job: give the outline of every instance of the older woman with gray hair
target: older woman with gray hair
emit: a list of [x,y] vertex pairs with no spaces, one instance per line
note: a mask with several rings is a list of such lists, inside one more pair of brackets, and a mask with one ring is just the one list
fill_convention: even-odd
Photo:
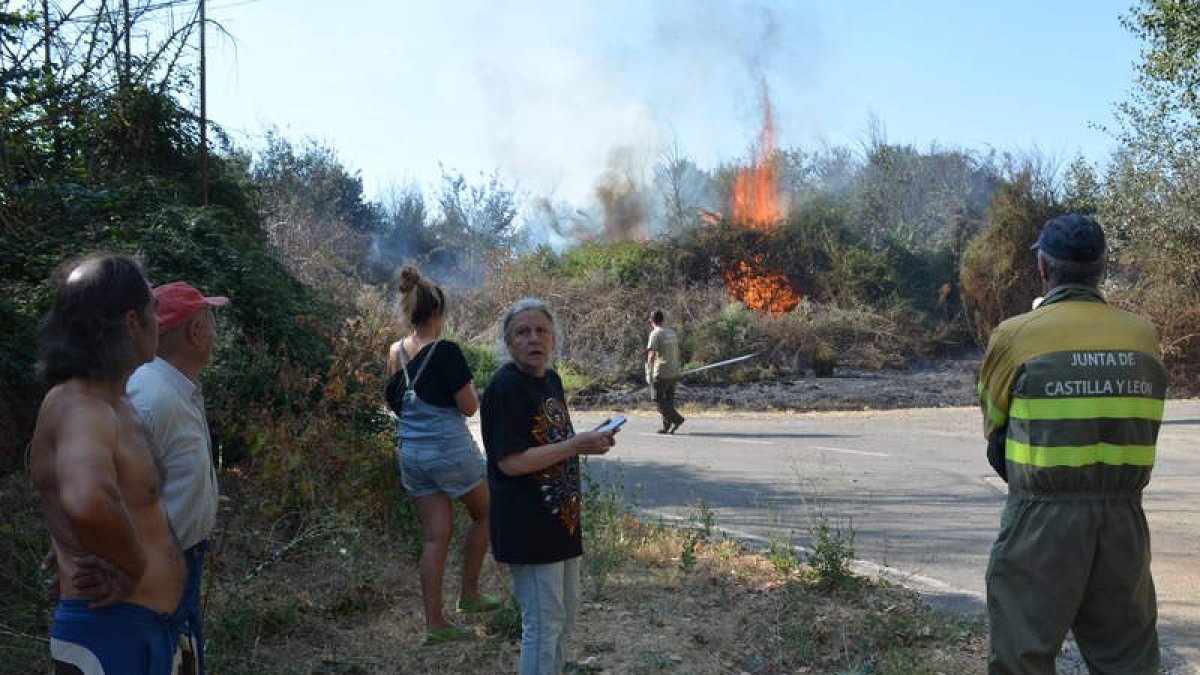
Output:
[[491,496],[491,537],[495,559],[510,566],[515,594],[521,608],[523,633],[519,672],[523,675],[561,674],[565,664],[565,645],[578,608],[579,563],[582,554],[580,456],[605,454],[614,444],[615,430],[575,433],[566,404],[562,382],[552,366],[558,339],[558,327],[553,314],[543,300],[527,298],[514,303],[504,314],[500,324],[501,345],[508,360],[494,375],[484,394],[481,417]]

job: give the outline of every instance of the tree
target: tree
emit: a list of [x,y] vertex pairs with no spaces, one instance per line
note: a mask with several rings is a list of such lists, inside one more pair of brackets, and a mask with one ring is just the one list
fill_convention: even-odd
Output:
[[1064,172],[1063,181],[1064,205],[1069,212],[1095,215],[1099,209],[1101,200],[1103,196],[1103,187],[1095,170],[1087,160],[1081,156],[1074,159]]
[[797,148],[786,148],[779,151],[779,173],[781,188],[789,196],[793,206],[815,199],[825,202],[832,200],[845,204],[848,200],[856,176],[861,168],[861,161],[851,149],[843,146],[829,146],[816,151],[807,151]]
[[963,256],[960,274],[964,308],[980,345],[986,344],[993,328],[1006,318],[1028,311],[1034,298],[1042,293],[1031,248],[1045,221],[1062,213],[1063,207],[1056,193],[1052,172],[1028,159],[1023,164],[1010,169],[1010,176],[1000,184],[987,212],[987,229],[972,241]]
[[868,239],[878,244],[891,238],[909,251],[936,250],[952,244],[955,225],[967,220],[980,225],[998,177],[988,161],[978,159],[969,152],[932,147],[928,152],[920,152],[915,147],[889,144],[881,137],[875,137],[868,148],[866,164],[856,177],[855,193],[859,224]]
[[302,284],[273,256],[256,207],[246,156],[219,145],[210,166],[210,201],[203,205],[198,198],[198,120],[179,97],[186,81],[176,64],[178,53],[152,41],[123,39],[139,19],[158,7],[175,7],[177,3],[132,2],[115,4],[75,2],[66,12],[56,3],[42,3],[50,11],[34,15],[0,12],[0,199],[0,320],[5,338],[0,341],[0,430],[0,458],[21,456],[41,391],[31,382],[34,328],[51,301],[47,278],[61,261],[95,249],[139,254],[153,283],[181,279],[236,298],[226,314],[221,338],[235,345],[205,374],[206,388],[212,391],[213,431],[222,440],[249,433],[243,415],[255,408],[277,410],[295,402],[281,400],[280,372],[289,369],[306,373],[323,364],[331,352],[327,336],[342,310]]
[[1149,316],[1159,326],[1165,358],[1178,383],[1195,382],[1194,371],[1200,360],[1200,268],[1200,0],[1140,0],[1123,19],[1124,26],[1145,42],[1132,97],[1118,106],[1116,135],[1121,144],[1106,173],[1101,214],[1109,230],[1112,253],[1118,263],[1118,285],[1115,299]]
[[383,222],[380,230],[373,240],[369,263],[370,280],[377,282],[391,282],[397,271],[407,262],[415,262],[419,265],[425,265],[428,255],[436,246],[428,221],[429,216],[424,197],[419,188],[411,185],[404,188],[394,188],[386,194],[381,204]]
[[[177,15],[182,3],[158,3],[148,0],[120,3],[78,1],[64,6],[57,2],[41,2],[40,12],[0,10],[0,185],[72,174],[72,178],[88,178],[95,149],[123,151],[122,144],[144,138],[134,133],[123,134],[116,148],[95,143],[96,138],[87,136],[88,126],[76,123],[79,116],[102,110],[123,122],[134,118],[122,106],[156,101],[144,94],[179,94],[188,81],[181,75],[189,38],[199,24],[194,6]],[[170,30],[141,30],[143,24],[165,25],[161,18],[171,13]],[[137,30],[154,37],[132,41],[129,36]],[[99,101],[113,102],[115,107],[97,106]]]
[[672,145],[661,157],[654,171],[654,184],[662,200],[665,232],[680,234],[700,223],[699,214],[702,209],[714,210],[712,181],[708,174],[700,169],[682,150],[678,145]]
[[470,184],[461,173],[443,169],[441,188],[436,198],[441,211],[431,224],[438,250],[430,252],[430,263],[438,268],[438,273],[455,278],[467,285],[477,285],[483,283],[483,274],[489,257],[497,253],[505,254],[524,245],[524,238],[516,223],[517,207],[515,192],[502,183],[496,171],[489,175],[481,174],[479,184]]
[[264,225],[273,246],[302,279],[327,288],[360,274],[367,266],[373,239],[383,227],[383,218],[379,207],[364,198],[362,181],[358,173],[351,173],[341,162],[333,149],[309,138],[299,148],[273,128],[267,132],[264,145],[252,167],[251,175],[260,187],[265,220]]
[[1186,113],[1195,121],[1200,117],[1200,0],[1141,0],[1122,21],[1126,28],[1149,45],[1142,52],[1142,61],[1139,65],[1139,84],[1145,93],[1178,111]]
[[1132,275],[1140,269],[1195,289],[1200,283],[1200,51],[1200,0],[1143,0],[1122,20],[1128,29],[1148,43],[1138,68],[1138,77],[1132,98],[1118,106],[1118,139],[1122,142],[1106,177],[1108,198],[1104,211],[1105,219],[1114,231],[1114,247]]

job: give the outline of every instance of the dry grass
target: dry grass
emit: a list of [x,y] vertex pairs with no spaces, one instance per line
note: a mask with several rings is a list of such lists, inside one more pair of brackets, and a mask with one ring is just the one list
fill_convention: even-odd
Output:
[[[858,579],[836,587],[822,581],[803,566],[788,566],[722,537],[701,521],[692,531],[645,523],[611,495],[591,485],[583,605],[573,643],[576,672],[601,673],[791,673],[982,673],[985,644],[980,625],[933,613],[908,591]],[[476,640],[430,647],[421,646],[422,624],[412,513],[398,512],[384,529],[361,529],[335,515],[301,518],[256,529],[251,518],[237,528],[231,526],[252,513],[229,514],[213,570],[209,610],[215,673],[515,673],[518,654],[519,619],[513,606],[492,615],[457,617],[477,630]],[[507,575],[490,561],[485,568],[485,589],[508,592]],[[456,595],[458,581],[452,573],[447,580],[448,605]]]
[[[912,592],[855,578],[833,585],[775,547],[757,553],[721,536],[700,511],[689,530],[644,522],[613,495],[592,484],[588,488],[584,602],[573,641],[575,673],[955,673],[983,673],[986,642],[981,624],[933,613]],[[227,471],[223,477],[224,505],[206,591],[210,671],[219,675],[260,674],[515,673],[518,654],[519,619],[513,605],[491,615],[457,616],[478,632],[475,640],[429,647],[421,645],[423,626],[416,563],[416,519],[404,498],[384,522],[365,522],[344,512],[288,513],[267,522],[257,513],[258,496],[253,480]],[[5,616],[6,628],[28,636],[21,650],[8,651],[5,672],[46,672],[44,645],[33,638],[45,629],[45,609],[20,616]],[[28,490],[9,482],[3,507],[25,515],[4,536],[42,526],[36,517],[36,501]],[[507,574],[490,560],[483,571],[486,590],[508,592]],[[457,574],[447,578],[448,607],[456,596]]]
[[[645,527],[622,570],[610,574],[603,597],[585,606],[580,619],[587,629],[577,642],[581,661],[602,672],[621,673],[781,673],[984,673],[985,642],[980,625],[933,613],[912,592],[859,579],[839,588],[828,584],[803,566],[785,571],[770,556],[719,537],[699,542],[687,531]],[[686,564],[689,547],[695,561]]]

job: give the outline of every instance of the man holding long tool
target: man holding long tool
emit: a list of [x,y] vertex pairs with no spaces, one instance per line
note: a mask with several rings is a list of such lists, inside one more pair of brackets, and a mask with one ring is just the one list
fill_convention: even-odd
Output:
[[657,433],[674,434],[686,419],[675,408],[674,400],[676,387],[680,376],[680,354],[677,335],[674,330],[663,326],[665,315],[661,309],[656,309],[650,316],[651,331],[647,347],[646,375],[647,381],[651,386],[653,398],[663,419],[663,426]]

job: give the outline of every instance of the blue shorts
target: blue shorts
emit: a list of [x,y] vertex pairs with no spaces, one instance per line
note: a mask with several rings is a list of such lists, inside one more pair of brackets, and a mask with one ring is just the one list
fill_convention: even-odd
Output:
[[56,609],[51,630],[50,653],[56,673],[78,673],[82,675],[167,675],[197,673],[194,646],[187,634],[186,619],[179,615],[162,614],[140,605],[120,604],[95,610],[87,609],[88,600],[66,599],[60,601]]
[[421,444],[409,443],[404,445],[400,456],[402,486],[414,497],[428,496],[441,492],[457,498],[468,493],[483,481],[486,471],[486,462],[473,440],[468,437],[465,441],[450,444],[440,443]]

